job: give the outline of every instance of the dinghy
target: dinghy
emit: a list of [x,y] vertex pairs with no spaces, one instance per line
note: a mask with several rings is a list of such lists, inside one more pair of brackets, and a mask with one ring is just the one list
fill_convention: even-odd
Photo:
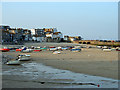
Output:
[[110,49],[103,49],[104,52],[109,52],[113,50]]
[[9,61],[5,64],[10,65],[20,65],[21,64],[20,61],[16,60],[12,61]]
[[21,61],[27,61],[31,59],[30,57],[31,56],[26,54],[24,55],[18,55],[18,60]]
[[22,49],[16,49],[16,51],[22,51]]
[[54,51],[53,54],[60,54],[62,53],[58,51]]
[[50,52],[51,51],[59,50],[57,48],[49,48]]
[[39,48],[42,50],[47,50],[47,48]]
[[36,49],[32,51],[38,52],[36,51],[43,51],[40,49]]
[[64,50],[68,50],[68,48],[67,47],[63,47],[60,49]]
[[29,53],[33,51],[33,49],[26,49],[24,50],[24,49],[20,51],[24,53]]
[[11,51],[9,50],[11,49],[7,49],[1,48],[0,51],[5,52]]
[[76,52],[80,52],[82,50],[77,48],[72,48],[71,51]]
[[57,47],[58,50],[61,50],[63,48],[61,47]]

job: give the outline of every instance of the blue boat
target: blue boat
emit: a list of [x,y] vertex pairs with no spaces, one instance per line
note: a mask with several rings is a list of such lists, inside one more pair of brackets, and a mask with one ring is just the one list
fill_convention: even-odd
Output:
[[82,50],[80,49],[74,48],[72,49],[71,50],[71,51],[76,52],[80,52]]
[[68,48],[67,47],[63,47],[60,49],[64,50],[68,50]]

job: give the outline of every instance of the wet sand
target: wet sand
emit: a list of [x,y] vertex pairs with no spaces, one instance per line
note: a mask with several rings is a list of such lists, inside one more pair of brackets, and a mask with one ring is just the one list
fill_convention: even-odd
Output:
[[[52,51],[46,51],[36,52],[28,53],[26,54],[30,54],[32,58],[32,60],[36,62],[37,63],[43,63],[45,65],[51,66],[55,68],[66,70],[71,70],[69,71],[80,73],[92,75],[96,76],[100,76],[116,79],[118,78],[118,53],[117,51],[107,52],[103,52],[102,50],[94,48],[88,48],[90,49],[84,48],[83,47],[81,52],[72,52],[68,50],[61,51],[61,54],[52,54]],[[19,54],[23,54],[24,53],[16,52],[4,52],[3,54],[8,55],[12,55],[10,56],[15,57]],[[52,45],[50,44],[50,46],[54,46]],[[48,43],[46,46],[49,45]],[[63,44],[62,44],[63,46],[65,45]],[[60,45],[59,43],[58,45]]]

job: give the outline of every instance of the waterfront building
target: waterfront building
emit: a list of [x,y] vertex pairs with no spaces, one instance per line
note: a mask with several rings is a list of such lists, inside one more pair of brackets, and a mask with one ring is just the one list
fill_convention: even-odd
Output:
[[44,29],[31,29],[32,40],[35,41],[43,42],[46,41],[45,38],[46,35],[45,34]]

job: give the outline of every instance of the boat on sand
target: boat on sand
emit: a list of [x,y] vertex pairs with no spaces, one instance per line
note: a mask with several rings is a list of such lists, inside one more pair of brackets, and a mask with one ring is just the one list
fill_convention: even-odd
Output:
[[5,64],[10,65],[20,65],[22,63],[20,61],[16,60],[13,60],[9,61]]
[[53,54],[60,54],[62,53],[58,51],[54,51]]
[[30,55],[25,54],[23,55],[19,55],[17,56],[19,61],[27,61],[31,59],[30,56]]

